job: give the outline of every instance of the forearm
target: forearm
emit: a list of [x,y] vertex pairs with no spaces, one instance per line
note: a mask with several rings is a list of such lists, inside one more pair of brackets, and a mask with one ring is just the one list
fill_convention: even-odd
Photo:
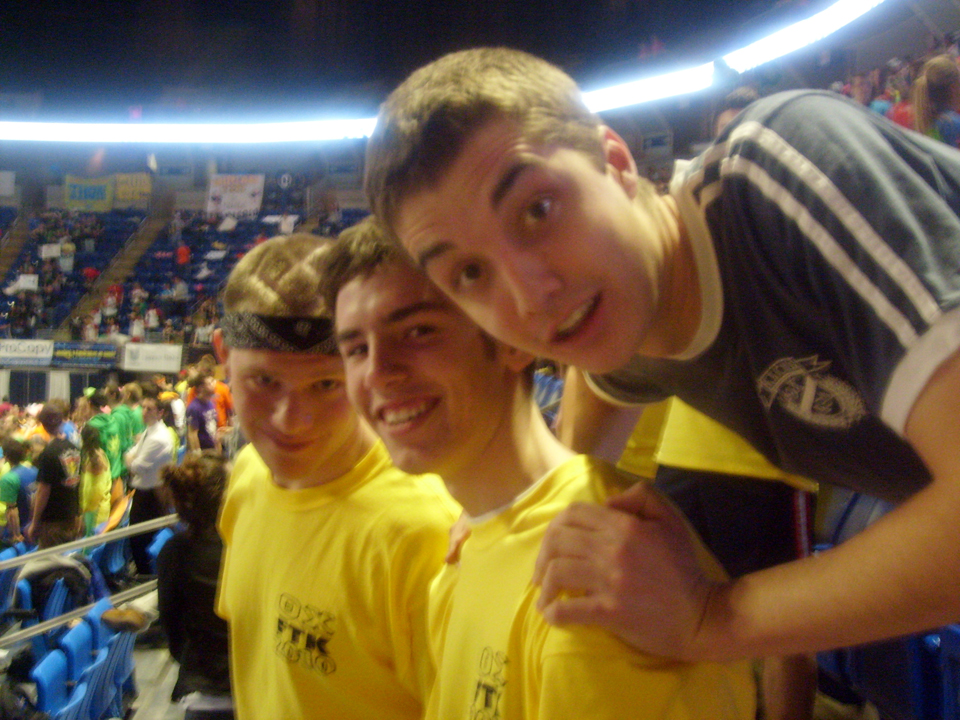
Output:
[[199,438],[197,430],[191,429],[188,433],[188,449],[192,451],[200,451],[200,445]]
[[38,522],[43,514],[49,498],[50,486],[44,483],[38,483],[34,497],[33,514],[33,521]]
[[616,406],[606,402],[594,394],[588,385],[581,370],[571,367],[566,373],[558,420],[557,434],[560,440],[574,451],[593,455],[615,463],[622,453],[627,441],[643,410],[642,406],[628,407]]
[[8,509],[6,514],[7,522],[7,527],[12,537],[16,538],[22,535],[20,524],[19,511],[15,505]]
[[914,633],[960,620],[960,525],[955,523],[960,503],[946,483],[931,486],[847,542],[823,554],[742,577],[714,592],[691,655],[704,659],[723,659],[811,652]]

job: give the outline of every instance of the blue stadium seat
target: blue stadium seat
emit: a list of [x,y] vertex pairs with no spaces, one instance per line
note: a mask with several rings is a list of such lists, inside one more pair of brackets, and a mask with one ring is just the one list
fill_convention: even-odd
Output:
[[93,662],[84,672],[81,677],[81,684],[86,684],[86,690],[80,711],[80,717],[95,720],[111,716],[107,714],[113,707],[116,694],[116,690],[111,672],[109,642],[107,646],[99,650]]
[[87,684],[82,682],[75,686],[71,692],[67,704],[63,707],[53,716],[53,720],[90,720],[89,716],[84,714],[86,700]]
[[88,622],[81,622],[71,628],[60,638],[59,647],[64,653],[67,659],[68,677],[69,682],[75,683],[79,681],[82,673],[92,662],[94,658],[94,645],[93,630]]
[[37,708],[43,712],[54,714],[66,706],[69,698],[67,684],[67,660],[63,652],[55,649],[48,652],[30,672],[31,679],[36,683],[37,693]]
[[150,544],[147,549],[147,553],[150,561],[151,571],[153,574],[157,574],[156,561],[163,546],[174,534],[174,532],[170,527],[163,528],[156,532]]
[[[5,612],[11,605],[13,601],[13,585],[19,571],[19,567],[15,567],[0,571],[0,613]],[[0,552],[0,561],[9,560],[19,556],[15,548],[9,548]]]
[[92,632],[93,650],[95,651],[105,647],[115,632],[102,623],[101,617],[104,611],[114,606],[108,597],[97,601],[84,617],[85,622],[89,624]]

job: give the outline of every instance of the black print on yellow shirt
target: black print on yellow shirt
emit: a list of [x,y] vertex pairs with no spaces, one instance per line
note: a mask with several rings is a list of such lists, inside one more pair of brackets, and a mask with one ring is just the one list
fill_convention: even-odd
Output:
[[488,647],[482,651],[480,663],[480,673],[476,684],[474,697],[470,710],[470,720],[499,720],[501,716],[500,705],[506,681],[504,670],[508,660],[505,654]]
[[284,594],[280,596],[276,638],[276,653],[289,663],[296,663],[305,669],[328,675],[336,671],[336,662],[328,653],[327,645],[335,631],[335,615],[302,603],[290,594]]

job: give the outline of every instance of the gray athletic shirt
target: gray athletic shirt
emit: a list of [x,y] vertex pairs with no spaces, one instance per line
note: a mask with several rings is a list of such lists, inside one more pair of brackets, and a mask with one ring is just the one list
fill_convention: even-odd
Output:
[[960,151],[899,127],[832,92],[799,91],[775,95],[747,107],[703,155],[677,168],[671,187],[693,244],[704,301],[703,319],[692,345],[678,359],[658,360],[638,357],[619,371],[590,379],[596,391],[614,401],[633,403],[674,395],[738,432],[775,464],[792,473],[847,486],[897,503],[929,483],[929,471],[901,435],[910,409],[931,375],[960,345]]

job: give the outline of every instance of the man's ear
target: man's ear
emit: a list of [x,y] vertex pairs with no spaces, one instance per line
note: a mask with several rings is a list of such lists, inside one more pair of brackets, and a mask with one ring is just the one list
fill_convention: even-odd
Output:
[[223,339],[222,328],[216,328],[212,335],[212,341],[216,357],[220,364],[225,364],[229,355],[229,351]]
[[630,198],[636,197],[638,186],[638,174],[637,167],[627,143],[610,127],[601,124],[598,130],[600,134],[607,166],[614,177],[627,193]]

